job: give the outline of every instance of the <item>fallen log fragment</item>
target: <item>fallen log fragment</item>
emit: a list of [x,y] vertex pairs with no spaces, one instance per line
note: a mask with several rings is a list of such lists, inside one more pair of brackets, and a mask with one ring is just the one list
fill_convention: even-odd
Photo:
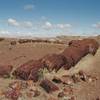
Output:
[[43,62],[42,64],[40,60],[31,60],[26,63],[17,68],[13,73],[14,77],[15,75],[17,79],[18,78],[25,80],[32,79],[34,81],[38,80],[37,77],[38,79],[37,74],[39,69],[44,67]]
[[0,65],[0,77],[6,77],[10,76],[10,74],[13,68],[13,66],[9,65]]
[[48,93],[49,93],[59,90],[59,89],[54,83],[47,79],[44,79],[40,84],[41,87]]

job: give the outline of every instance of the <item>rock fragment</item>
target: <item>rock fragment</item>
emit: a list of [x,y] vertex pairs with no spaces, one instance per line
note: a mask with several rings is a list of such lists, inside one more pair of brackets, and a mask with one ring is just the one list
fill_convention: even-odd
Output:
[[20,91],[19,91],[15,89],[9,89],[9,90],[5,92],[5,97],[11,100],[18,100],[19,96],[21,95]]
[[64,92],[59,92],[58,95],[59,98],[61,98],[65,96]]
[[12,45],[16,45],[18,43],[15,41],[11,41],[10,44]]
[[74,82],[71,76],[67,75],[63,75],[61,78],[61,80],[63,84],[72,85]]
[[9,77],[11,72],[13,68],[13,66],[11,65],[0,65],[0,77]]
[[61,83],[62,82],[61,79],[55,76],[53,76],[55,77],[51,80],[56,83]]
[[59,87],[58,89],[57,85],[54,84],[54,83],[47,79],[44,79],[40,84],[41,87],[48,93],[49,93],[59,90]]

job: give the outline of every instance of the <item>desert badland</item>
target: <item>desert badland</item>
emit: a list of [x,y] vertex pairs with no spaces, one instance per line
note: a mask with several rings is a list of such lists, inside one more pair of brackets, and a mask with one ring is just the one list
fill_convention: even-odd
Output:
[[[27,62],[31,63],[31,60],[37,60],[42,58],[48,55],[56,54],[57,55],[63,52],[68,46],[69,41],[74,40],[81,40],[88,37],[72,37],[60,36],[62,37],[58,37],[51,39],[23,39],[7,38],[1,39],[0,44],[0,66],[4,66],[3,68],[8,65],[12,65],[12,70],[9,76],[1,75],[0,82],[0,100],[49,100],[99,100],[100,96],[100,69],[100,51],[99,47],[95,55],[88,54],[85,56],[81,58],[81,60],[76,63],[74,67],[70,68],[71,69],[64,70],[64,68],[60,68],[57,72],[48,70],[47,69],[41,70],[40,69],[39,76],[40,76],[37,82],[34,82],[34,78],[31,76],[33,78],[25,80],[22,76],[20,79],[15,77],[13,73],[16,69],[22,65],[23,65],[24,67]],[[100,36],[95,36],[97,37],[89,37],[89,39],[91,38],[95,40],[99,43],[100,43]],[[48,80],[46,84],[44,80]],[[32,65],[30,64],[29,64],[29,68]],[[58,59],[58,55],[57,58],[52,59]],[[33,76],[36,75],[37,74],[33,74]],[[44,83],[40,83],[43,81],[43,79]],[[47,86],[49,84],[51,87]],[[27,69],[24,70],[28,70],[28,66]],[[48,82],[52,82],[50,83],[48,83]],[[59,63],[60,59],[58,62]]]

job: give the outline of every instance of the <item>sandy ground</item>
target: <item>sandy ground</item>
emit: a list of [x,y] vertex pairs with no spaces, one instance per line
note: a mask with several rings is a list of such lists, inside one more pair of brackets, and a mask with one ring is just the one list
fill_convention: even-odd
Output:
[[[5,40],[0,42],[0,64],[10,64],[14,66],[14,69],[18,67],[25,62],[31,59],[38,59],[42,57],[47,54],[55,53],[59,53],[63,51],[67,46],[67,42],[66,44],[62,44],[38,43],[29,43],[19,44],[19,43],[15,45],[10,45],[10,43],[12,39],[5,39]],[[79,70],[83,70],[89,74],[94,75],[92,76],[97,76],[98,78],[99,79],[94,82],[90,83],[85,82],[81,83],[79,83],[76,87],[76,88],[74,92],[75,97],[76,95],[76,100],[96,100],[96,98],[100,96],[100,48],[99,48],[95,56],[90,55],[90,54],[83,58],[82,59],[76,66],[68,71],[64,71],[62,68],[58,73],[55,74],[54,72],[54,75],[60,76],[64,74],[72,74],[78,72]],[[12,79],[8,79],[0,78],[0,90],[5,90],[9,83],[13,81]],[[41,97],[41,100],[47,100],[47,98],[42,96],[39,97],[32,100],[40,100]],[[49,96],[51,95],[46,94],[43,90],[43,93]],[[60,100],[66,100],[64,99],[57,99]],[[55,95],[54,93],[53,95]]]

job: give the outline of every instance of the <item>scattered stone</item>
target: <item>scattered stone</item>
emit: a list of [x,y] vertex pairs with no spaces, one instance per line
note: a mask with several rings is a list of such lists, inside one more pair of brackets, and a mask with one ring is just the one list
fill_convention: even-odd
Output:
[[17,41],[21,44],[25,43],[29,43],[33,41],[30,39],[20,39]]
[[64,92],[60,92],[59,94],[58,92],[58,97],[61,98],[65,96]]
[[69,86],[67,88],[66,86],[63,90],[66,95],[73,95],[73,88]]
[[30,98],[34,97],[38,97],[40,95],[40,91],[36,90],[32,91],[28,91],[27,93],[27,96]]
[[10,44],[12,45],[16,45],[18,43],[15,41],[11,41]]
[[49,80],[47,79],[43,79],[45,80],[41,81],[40,86],[48,93],[49,93],[59,90],[59,88],[53,83]]
[[11,100],[18,100],[18,99],[21,94],[19,90],[11,89],[9,89],[9,90],[5,92],[5,97]]
[[0,65],[0,77],[2,77],[6,78],[10,77],[10,74],[13,68],[13,66],[9,65]]
[[75,84],[76,83],[77,83],[81,81],[79,75],[78,74],[74,74],[73,76],[72,74],[72,78]]
[[93,82],[97,80],[98,80],[98,78],[94,76],[95,77],[88,75],[88,82]]
[[73,84],[73,80],[71,76],[67,75],[63,75],[61,78],[61,80],[63,84],[72,85]]
[[1,41],[5,40],[6,39],[1,37],[0,40]]
[[85,73],[84,71],[78,71],[80,72],[76,74],[79,75],[80,80],[86,82],[93,82],[99,79],[96,77],[94,77]]
[[51,97],[47,100],[59,100],[57,98]]
[[75,100],[75,97],[73,96],[68,100]]
[[28,87],[27,83],[23,81],[15,81],[9,84],[9,86],[10,88],[18,90],[25,89]]
[[27,97],[31,99],[32,99],[33,95],[33,93],[28,91],[29,92],[26,92]]
[[34,92],[34,95],[32,96],[36,97],[40,95],[40,91],[36,90],[32,91]]
[[22,87],[20,82],[19,81],[15,81],[15,82],[9,84],[9,87],[16,90],[21,90]]
[[78,73],[81,80],[86,82],[87,80],[87,76],[85,72],[81,70],[82,71],[78,71],[80,72]]
[[61,83],[62,82],[61,79],[55,76],[53,76],[55,77],[51,80],[56,83]]
[[26,82],[29,88],[30,87],[34,85],[32,84],[34,84],[32,80],[27,80]]

